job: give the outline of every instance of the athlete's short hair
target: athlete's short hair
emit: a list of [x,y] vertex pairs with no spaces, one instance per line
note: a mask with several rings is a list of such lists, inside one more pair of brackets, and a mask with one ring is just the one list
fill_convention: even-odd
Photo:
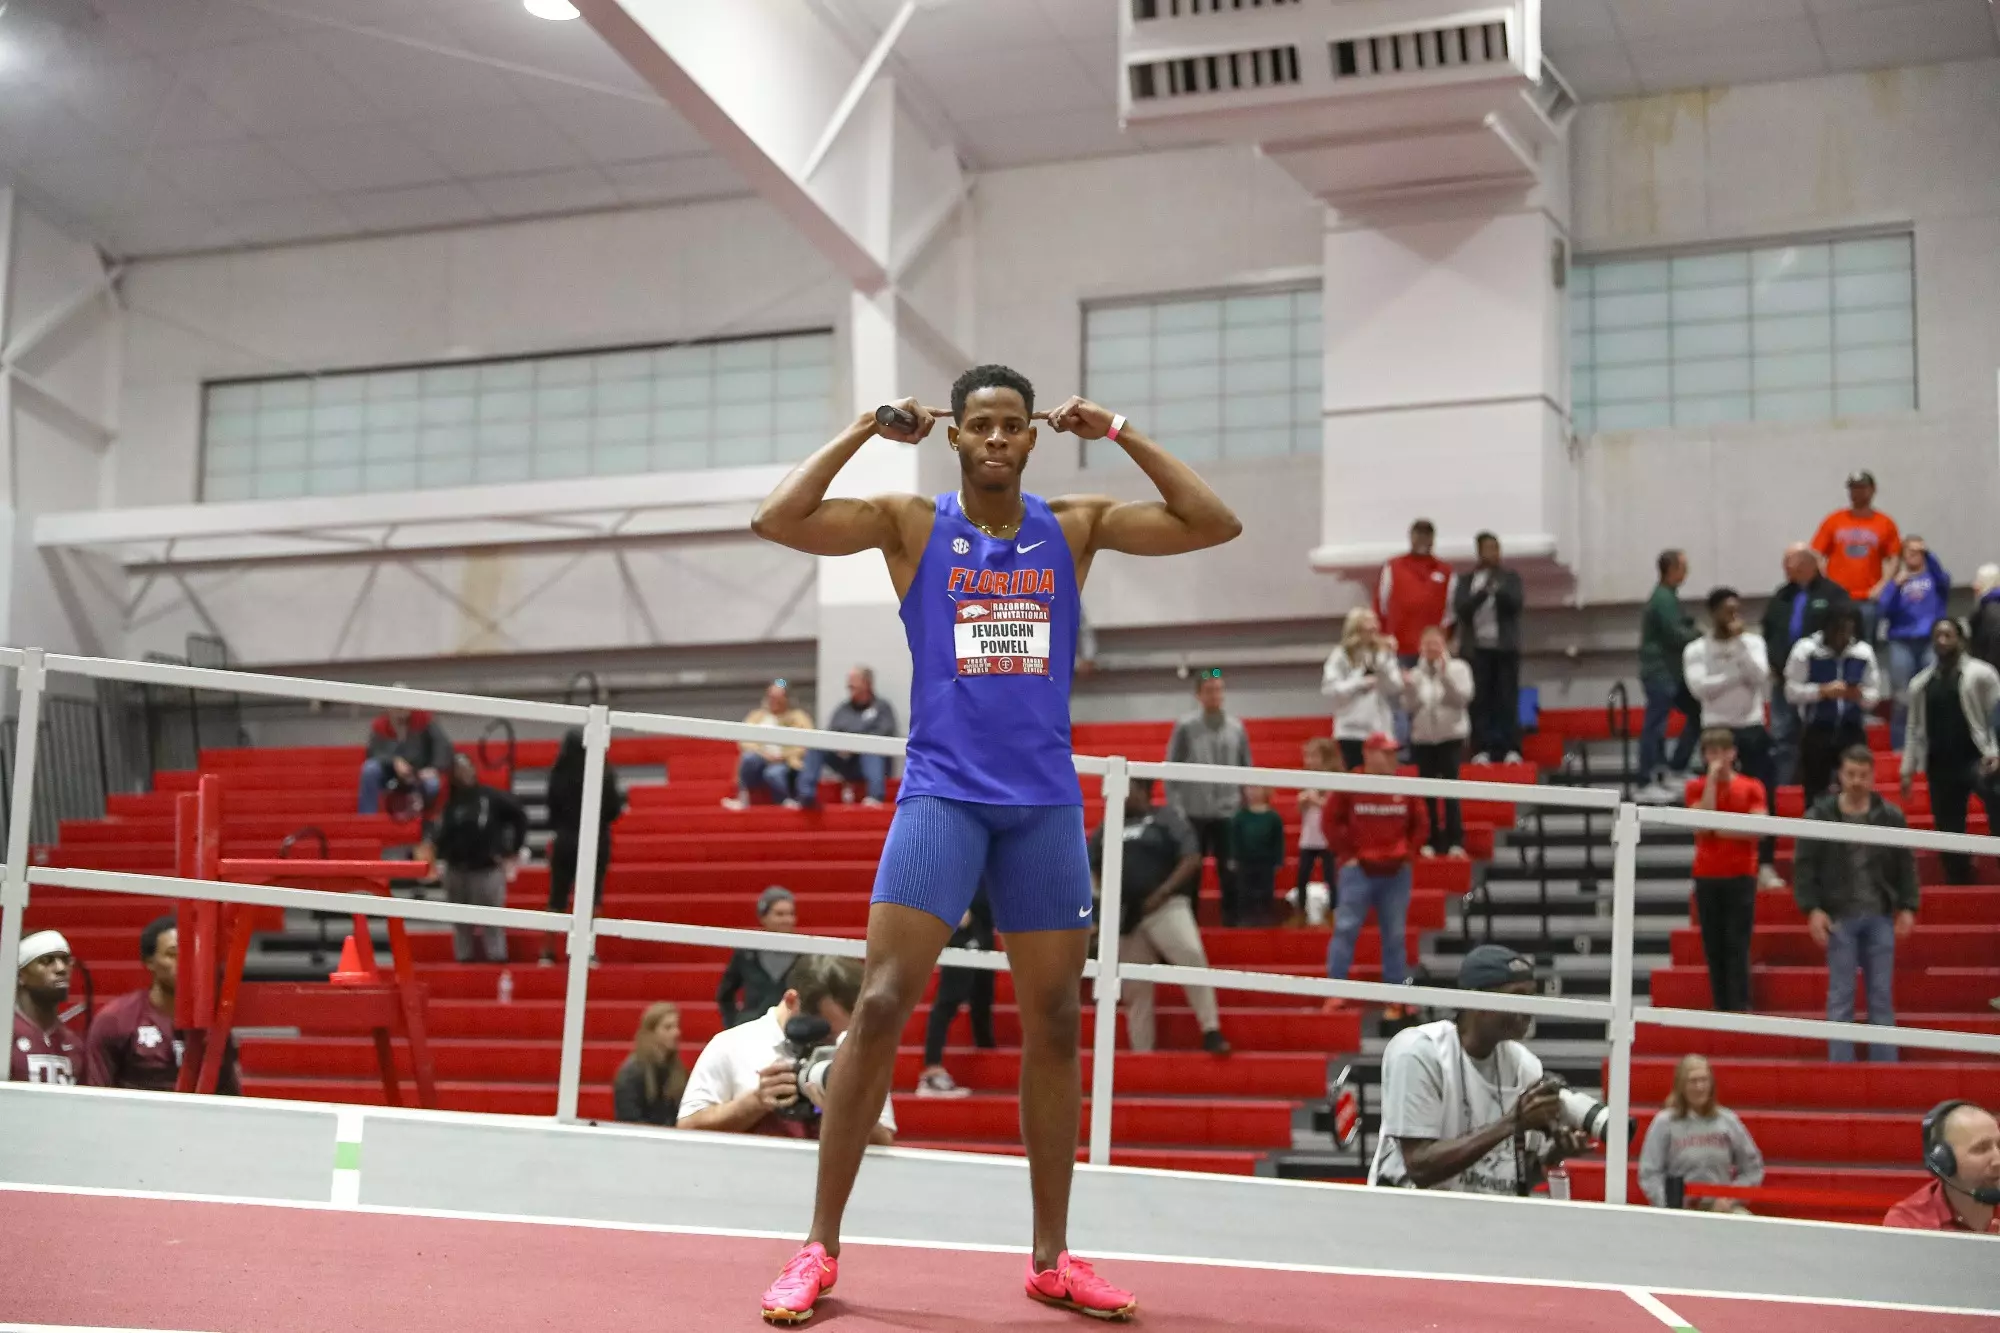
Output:
[[951,390],[951,403],[955,417],[961,420],[965,417],[967,399],[972,392],[987,388],[1001,388],[1012,389],[1020,395],[1027,410],[1032,413],[1034,409],[1034,390],[1030,381],[1016,370],[1001,364],[983,364],[967,369],[954,383]]

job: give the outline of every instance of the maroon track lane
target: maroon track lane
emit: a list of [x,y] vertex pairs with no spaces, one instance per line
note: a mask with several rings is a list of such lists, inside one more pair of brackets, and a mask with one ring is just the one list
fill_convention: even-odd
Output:
[[1814,1306],[1717,1298],[1661,1295],[1659,1299],[1701,1333],[1822,1333],[1976,1333],[1991,1333],[2000,1326],[2000,1317],[1871,1310],[1832,1306]]

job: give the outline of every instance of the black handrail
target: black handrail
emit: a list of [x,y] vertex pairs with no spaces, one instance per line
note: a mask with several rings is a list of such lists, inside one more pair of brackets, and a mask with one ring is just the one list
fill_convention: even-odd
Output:
[[[483,770],[499,768],[504,772],[503,788],[511,792],[517,764],[517,742],[516,731],[510,719],[496,718],[488,722],[477,743],[476,756],[479,766]],[[503,760],[497,761],[489,756],[488,743],[497,735],[504,735],[505,744]]]
[[[278,852],[279,859],[290,859],[291,849],[301,841],[309,837],[317,842],[321,861],[330,859],[330,845],[327,836],[318,826],[308,825],[296,830],[284,838],[279,845]],[[318,936],[312,955],[315,965],[331,948],[331,942],[327,932],[328,921],[336,914],[314,911],[312,915]]]
[[566,704],[579,702],[575,697],[580,683],[588,682],[588,689],[581,701],[585,705],[601,702],[608,702],[608,695],[595,672],[589,669],[581,669],[573,675],[565,688],[562,701]]
[[1633,796],[1631,733],[1629,692],[1625,683],[1620,681],[1614,683],[1607,695],[1607,721],[1612,737],[1620,742],[1621,773],[1621,795],[1627,801]]

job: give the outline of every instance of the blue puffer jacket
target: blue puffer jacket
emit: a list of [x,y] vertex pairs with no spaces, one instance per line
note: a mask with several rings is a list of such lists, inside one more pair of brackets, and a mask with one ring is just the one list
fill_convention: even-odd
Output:
[[1926,552],[1924,569],[1899,583],[1891,581],[1884,589],[1878,601],[1888,637],[1892,639],[1926,639],[1937,621],[1945,616],[1948,596],[1951,585],[1949,576],[1933,553]]

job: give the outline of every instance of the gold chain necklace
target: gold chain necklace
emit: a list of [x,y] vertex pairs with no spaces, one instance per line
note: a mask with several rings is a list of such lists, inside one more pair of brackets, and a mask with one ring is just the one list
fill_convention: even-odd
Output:
[[967,510],[962,488],[958,496],[961,507],[961,513],[976,527],[988,536],[995,539],[1005,539],[1017,533],[1021,524],[1025,517],[1025,502],[1021,506],[1021,514],[1012,523],[999,525],[997,529],[973,518]]

